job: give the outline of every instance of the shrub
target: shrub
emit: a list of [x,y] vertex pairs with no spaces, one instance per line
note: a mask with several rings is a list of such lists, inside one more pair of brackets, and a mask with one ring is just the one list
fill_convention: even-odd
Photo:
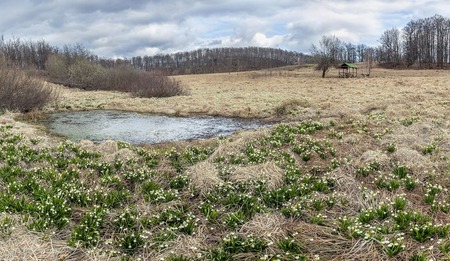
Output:
[[18,68],[8,67],[0,61],[0,111],[9,110],[24,112],[28,112],[34,109],[40,109],[48,103],[55,99],[54,91],[46,86],[45,82],[31,76]]
[[69,59],[60,55],[51,55],[46,64],[47,74],[52,82],[65,85],[65,86],[85,89],[90,90],[112,90],[125,92],[129,92],[138,97],[170,97],[185,94],[186,90],[181,86],[179,82],[161,73],[141,71],[128,66],[120,66],[110,69],[105,68],[97,63],[89,61],[86,57],[77,57],[74,59]]
[[129,92],[138,97],[168,97],[186,94],[185,89],[181,86],[179,82],[160,73],[139,71],[129,67],[120,67],[118,68],[109,70],[107,80],[102,84],[107,84],[101,89],[109,89],[127,92]]
[[66,58],[58,55],[51,55],[46,64],[46,68],[47,74],[52,82],[64,85],[70,87],[75,87],[89,90],[98,89],[102,87],[107,78],[106,71],[108,70],[99,65],[91,62],[85,58],[81,57],[77,57],[69,62]]
[[51,55],[50,55],[45,65],[45,69],[52,82],[64,84],[66,82],[69,70],[69,66],[68,64],[63,57],[55,54]]
[[68,71],[68,75],[67,82],[74,87],[78,87],[89,90],[98,89],[105,80],[106,69],[99,65],[91,62],[84,58],[79,58],[74,61],[74,63],[69,66]]

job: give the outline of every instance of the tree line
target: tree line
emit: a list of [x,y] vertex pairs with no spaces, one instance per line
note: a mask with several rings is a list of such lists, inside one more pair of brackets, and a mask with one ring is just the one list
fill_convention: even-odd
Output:
[[244,71],[265,69],[296,64],[305,60],[305,56],[301,53],[272,48],[256,47],[245,47],[239,48],[223,47],[225,48],[200,49],[188,52],[180,52],[172,54],[149,56],[139,56],[131,58],[130,62],[133,67],[145,70],[151,70],[158,69],[167,71],[170,74],[215,73]]
[[412,20],[405,26],[401,29],[393,28],[385,31],[380,38],[380,44],[376,49],[376,60],[383,66],[393,68],[405,67],[426,68],[445,68],[450,61],[450,19],[437,14],[428,18]]
[[249,47],[235,48],[229,47],[209,49],[205,48],[187,52],[180,52],[172,54],[161,54],[150,56],[138,56],[130,58],[112,59],[99,57],[88,50],[82,44],[69,45],[65,45],[61,48],[52,46],[44,40],[38,41],[24,41],[20,39],[16,39],[5,41],[2,36],[0,43],[0,53],[11,63],[22,68],[27,67],[32,67],[42,70],[46,70],[46,64],[52,56],[57,56],[63,59],[65,64],[69,65],[80,59],[97,64],[109,69],[126,66],[145,71],[158,71],[170,75],[185,74],[208,73],[233,72],[265,69],[301,63],[305,62],[309,57],[298,52],[284,50],[280,49],[259,47]]

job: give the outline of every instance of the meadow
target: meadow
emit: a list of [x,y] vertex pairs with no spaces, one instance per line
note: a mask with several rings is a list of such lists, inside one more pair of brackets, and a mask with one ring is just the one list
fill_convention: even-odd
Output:
[[439,70],[397,70],[373,69],[370,78],[338,79],[336,71],[329,71],[329,77],[324,79],[310,67],[289,68],[250,72],[177,76],[173,78],[189,90],[185,95],[165,98],[138,98],[126,93],[106,91],[87,91],[48,84],[58,95],[57,101],[45,108],[44,112],[101,109],[113,109],[182,116],[197,114],[261,119],[274,124],[272,128],[238,132],[231,136],[214,138],[207,140],[139,146],[113,140],[98,145],[88,141],[76,143],[49,134],[32,120],[43,112],[24,114],[7,112],[0,116],[0,255],[3,259],[50,260],[403,260],[450,260],[450,144],[449,140],[450,72]]

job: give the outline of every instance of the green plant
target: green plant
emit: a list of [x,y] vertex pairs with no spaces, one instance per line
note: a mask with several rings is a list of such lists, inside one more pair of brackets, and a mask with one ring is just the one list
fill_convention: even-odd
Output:
[[430,239],[436,232],[436,227],[433,225],[429,223],[428,224],[420,225],[415,225],[415,226],[411,228],[411,233],[410,233],[412,237],[413,238],[418,241],[422,243]]
[[207,256],[208,260],[215,261],[231,261],[236,260],[233,258],[233,254],[226,251],[221,248],[215,249],[210,250]]
[[303,215],[304,210],[305,212],[305,208],[302,204],[302,202],[290,201],[283,205],[283,208],[281,208],[281,212],[285,217],[290,218],[301,218]]
[[403,236],[399,235],[396,236],[390,240],[385,240],[381,242],[383,246],[383,248],[385,252],[389,257],[393,257],[395,256],[405,249],[405,245],[403,243]]
[[137,210],[128,208],[124,210],[123,211],[123,212],[118,215],[113,221],[114,226],[117,231],[132,231],[137,229],[138,221],[140,217],[140,215]]
[[11,235],[14,229],[15,221],[11,218],[9,216],[5,216],[1,221],[0,219],[0,234],[1,238],[5,239]]
[[66,200],[62,198],[57,195],[50,195],[50,194],[36,205],[36,211],[37,219],[29,226],[33,229],[37,231],[43,231],[51,227],[55,227],[60,229],[69,223],[72,210]]
[[428,145],[423,147],[422,150],[422,154],[426,155],[428,154],[432,154],[434,152],[438,151],[438,149],[435,142],[433,142],[429,144]]
[[427,255],[424,253],[416,253],[412,255],[409,259],[409,261],[427,261],[428,259]]
[[320,213],[316,215],[311,217],[311,222],[318,225],[324,225],[325,223],[325,219],[328,217]]
[[394,176],[395,176],[400,179],[402,179],[406,178],[409,172],[409,170],[406,166],[400,165],[394,168],[392,172]]
[[404,195],[401,195],[394,198],[394,202],[392,204],[394,209],[398,211],[403,210],[404,210],[408,202]]
[[404,230],[409,227],[410,224],[413,220],[414,219],[414,215],[410,212],[402,211],[397,212],[399,213],[394,214],[393,219],[395,223],[397,229],[402,230]]
[[166,190],[161,188],[160,189],[152,190],[144,194],[144,197],[145,201],[153,203],[164,203],[169,202],[178,198],[178,191],[176,190],[170,189]]
[[440,246],[440,250],[443,252],[441,253],[448,254],[450,253],[450,241],[446,240],[442,242],[441,242]]
[[279,249],[284,250],[282,251],[290,253],[295,254],[301,254],[302,252],[302,246],[292,238],[286,237],[280,240],[276,243]]
[[389,143],[391,144],[388,144],[387,149],[388,152],[392,153],[396,151],[397,150],[397,146],[393,143]]
[[100,231],[102,228],[105,215],[105,210],[97,207],[92,210],[85,215],[81,220],[79,225],[75,226],[72,231],[72,235],[69,243],[73,246],[80,243],[85,247],[90,247],[95,246],[99,243],[100,235]]
[[437,234],[440,238],[445,238],[449,236],[450,232],[450,225],[448,224],[446,225],[442,225],[436,226]]
[[239,210],[238,211],[229,213],[224,216],[223,222],[226,227],[232,229],[239,227],[245,223],[246,220],[247,222],[247,218],[244,212],[243,212]]
[[145,244],[144,237],[141,233],[134,231],[133,232],[129,232],[127,233],[123,236],[119,236],[118,243],[121,248],[126,252],[128,253],[132,253],[143,246]]
[[168,243],[174,239],[175,239],[177,235],[171,230],[170,229],[166,229],[166,230],[161,231],[154,234],[152,238],[152,240],[155,244],[155,247],[158,249],[164,249],[168,247],[169,246]]
[[118,189],[120,190],[113,190],[109,191],[109,192],[103,200],[102,203],[106,208],[116,208],[122,206],[130,200],[131,196],[130,192],[128,190],[122,189]]
[[207,202],[202,202],[198,207],[202,213],[206,216],[207,220],[211,222],[217,220],[220,214],[218,210],[216,210],[212,204]]
[[391,213],[387,204],[380,204],[375,210],[377,218],[380,220],[384,220],[390,217]]
[[187,186],[189,184],[189,180],[187,176],[183,175],[181,175],[176,177],[172,180],[171,180],[169,184],[170,188],[180,190]]
[[412,179],[414,178],[408,177],[404,179],[404,184],[405,188],[409,191],[411,191],[415,189],[417,185],[417,180]]
[[222,241],[222,248],[225,252],[232,253],[242,253],[255,252],[259,252],[267,248],[267,243],[256,237],[252,236],[245,237],[234,233],[226,234]]
[[197,222],[198,220],[196,216],[191,212],[187,211],[187,208],[182,206],[183,207],[173,207],[165,209],[161,213],[153,215],[151,218],[151,223],[154,225],[165,226],[172,231],[178,231],[189,235],[193,234],[197,226]]

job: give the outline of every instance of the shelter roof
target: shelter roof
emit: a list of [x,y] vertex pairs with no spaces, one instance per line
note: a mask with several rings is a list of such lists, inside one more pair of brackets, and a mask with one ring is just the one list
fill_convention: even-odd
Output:
[[350,63],[344,63],[338,67],[342,68],[358,68],[356,64]]

